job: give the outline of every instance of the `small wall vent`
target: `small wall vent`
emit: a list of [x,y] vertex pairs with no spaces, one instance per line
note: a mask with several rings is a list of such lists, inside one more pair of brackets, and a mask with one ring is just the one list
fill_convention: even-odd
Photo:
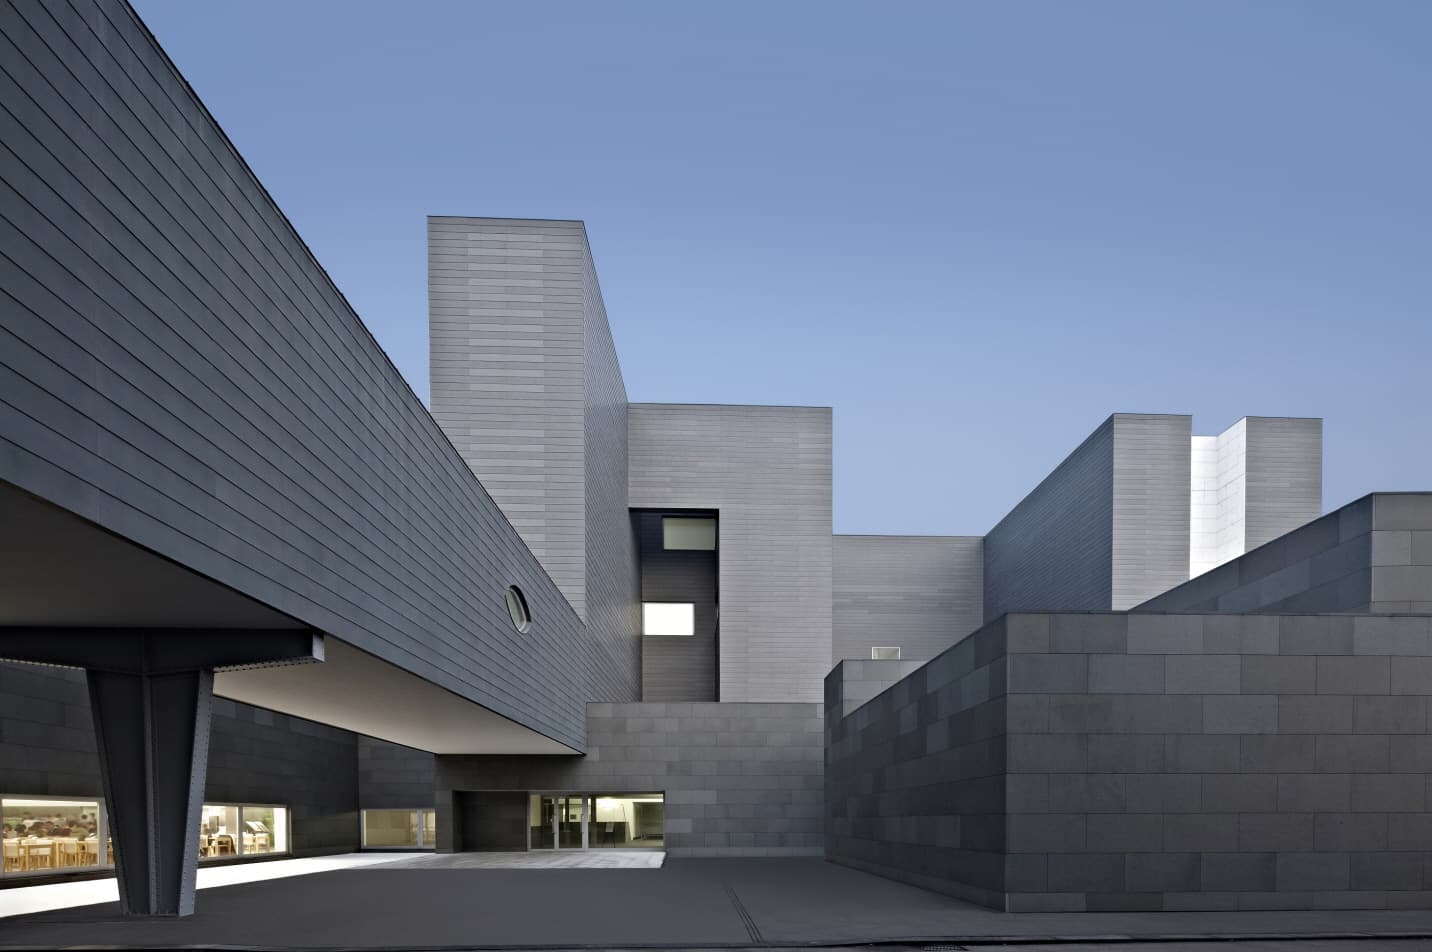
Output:
[[891,646],[889,647],[871,647],[871,660],[901,660],[901,647]]

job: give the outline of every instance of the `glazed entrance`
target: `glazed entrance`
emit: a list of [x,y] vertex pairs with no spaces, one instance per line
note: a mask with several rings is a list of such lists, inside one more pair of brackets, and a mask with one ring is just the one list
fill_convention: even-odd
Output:
[[664,849],[664,793],[552,794],[531,794],[529,798],[530,849]]

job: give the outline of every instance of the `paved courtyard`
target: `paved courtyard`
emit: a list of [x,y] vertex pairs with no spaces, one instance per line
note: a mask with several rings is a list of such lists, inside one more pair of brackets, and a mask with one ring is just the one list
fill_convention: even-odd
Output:
[[535,868],[529,869],[456,868],[438,863],[389,863],[206,889],[192,918],[166,921],[124,919],[114,903],[8,918],[0,926],[0,948],[99,945],[110,947],[221,946],[232,948],[355,948],[672,947],[792,945],[838,945],[875,941],[926,942],[1064,939],[1321,936],[1432,937],[1432,911],[1065,914],[1004,914],[815,859],[668,859],[660,869]]
[[665,861],[665,852],[652,850],[535,850],[522,852],[468,852],[462,853],[417,855],[384,864],[387,869],[497,869],[520,870],[555,869],[659,869]]
[[[369,852],[201,867],[198,871],[196,889],[205,890],[273,879],[280,879],[405,860],[411,854]],[[0,919],[40,912],[118,902],[118,887],[113,875],[100,878],[58,882],[41,882],[35,885],[11,886],[0,890]],[[4,923],[0,921],[0,942],[3,938]]]

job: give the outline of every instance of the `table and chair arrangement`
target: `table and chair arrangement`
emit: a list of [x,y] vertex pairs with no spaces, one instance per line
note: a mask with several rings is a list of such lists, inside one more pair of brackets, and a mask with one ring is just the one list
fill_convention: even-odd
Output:
[[[3,871],[8,873],[77,868],[100,865],[100,842],[96,836],[82,837],[48,835],[38,836],[6,837],[3,841]],[[112,847],[106,846],[106,862],[113,863]]]
[[[3,872],[14,873],[81,868],[100,865],[100,843],[97,837],[47,836],[6,837],[3,841]],[[202,834],[199,839],[199,854],[202,859],[238,855],[238,845],[233,834]],[[245,853],[263,853],[272,851],[269,835],[245,833],[243,843]],[[113,865],[113,845],[106,847],[105,863]]]
[[[238,855],[237,843],[234,835],[227,833],[202,833],[199,840],[201,858],[211,858]],[[244,854],[267,853],[273,851],[270,834],[266,833],[254,833],[246,832],[241,835]]]
[[[100,843],[96,837],[37,836],[33,837],[12,837],[3,839],[3,872],[15,873],[80,868],[100,865]],[[235,837],[229,834],[201,835],[199,854],[202,859],[238,855]],[[272,851],[266,834],[244,834],[244,848],[246,853],[262,853]],[[111,846],[106,849],[105,863],[113,865],[113,851]]]

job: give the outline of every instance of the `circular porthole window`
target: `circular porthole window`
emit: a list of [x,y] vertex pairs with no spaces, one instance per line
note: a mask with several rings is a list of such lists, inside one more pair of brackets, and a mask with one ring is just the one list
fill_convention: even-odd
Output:
[[513,626],[520,633],[525,633],[531,625],[531,617],[527,602],[523,593],[516,585],[508,587],[506,594],[506,603]]

